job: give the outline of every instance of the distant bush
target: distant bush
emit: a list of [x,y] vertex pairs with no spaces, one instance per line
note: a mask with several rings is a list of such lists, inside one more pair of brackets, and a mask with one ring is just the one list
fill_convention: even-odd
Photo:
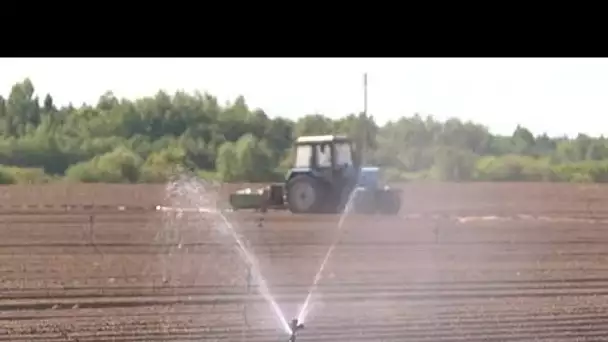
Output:
[[52,180],[52,177],[45,174],[43,168],[23,168],[8,166],[0,166],[0,184],[37,184],[46,183]]
[[434,154],[434,162],[430,172],[433,179],[445,181],[468,181],[473,178],[477,156],[470,151],[449,147],[439,147]]
[[481,181],[553,181],[557,180],[552,169],[548,159],[517,155],[506,155],[502,156],[488,156],[480,158],[477,162],[475,168],[475,179]]
[[85,182],[127,183],[128,182],[132,183],[137,182],[143,162],[142,158],[124,146],[119,146],[112,151],[99,156],[95,157],[89,161],[78,163],[68,168],[66,172],[66,177],[70,180]]
[[560,181],[571,182],[579,182],[584,179],[588,179],[592,182],[599,183],[604,183],[608,182],[608,161],[582,161],[584,162],[560,164],[553,167]]

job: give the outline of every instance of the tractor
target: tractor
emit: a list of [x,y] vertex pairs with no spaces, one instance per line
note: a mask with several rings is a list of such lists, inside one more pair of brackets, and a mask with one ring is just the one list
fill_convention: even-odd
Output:
[[353,212],[368,214],[377,213],[392,215],[398,214],[401,204],[400,190],[379,185],[379,167],[360,167],[360,159],[355,153],[351,140],[345,136],[333,135],[301,136],[295,142],[295,159],[293,167],[288,171],[284,184],[274,184],[253,193],[242,190],[230,195],[230,203],[234,209],[254,208],[262,210],[287,208],[293,213],[300,214],[341,213],[352,197]]

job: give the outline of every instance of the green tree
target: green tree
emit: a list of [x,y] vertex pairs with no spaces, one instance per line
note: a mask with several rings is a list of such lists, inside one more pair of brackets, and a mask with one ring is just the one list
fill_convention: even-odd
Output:
[[220,147],[217,155],[217,159],[216,163],[219,176],[222,181],[229,182],[237,181],[239,177],[239,163],[236,152],[235,145],[233,142],[224,142]]
[[143,163],[141,157],[125,147],[120,146],[112,151],[96,157],[89,161],[78,163],[70,167],[66,172],[68,179],[86,182],[97,182],[99,181],[112,183],[137,182],[139,176],[140,168]]
[[472,179],[475,168],[476,157],[472,152],[451,147],[441,147],[436,151],[435,158],[435,162],[432,171],[437,179],[449,181],[467,181]]
[[274,178],[272,160],[272,155],[266,143],[257,139],[251,134],[245,134],[236,142],[235,151],[238,168],[237,169],[237,176],[239,180],[244,181],[246,180],[256,182],[261,182],[270,180]]

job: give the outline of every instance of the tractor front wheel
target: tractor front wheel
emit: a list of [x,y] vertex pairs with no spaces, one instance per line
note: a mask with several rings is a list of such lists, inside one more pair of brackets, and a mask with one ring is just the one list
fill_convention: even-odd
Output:
[[290,180],[287,185],[287,200],[289,209],[293,213],[319,213],[323,208],[323,203],[326,196],[325,195],[323,188],[320,183],[311,177],[304,175],[299,175]]

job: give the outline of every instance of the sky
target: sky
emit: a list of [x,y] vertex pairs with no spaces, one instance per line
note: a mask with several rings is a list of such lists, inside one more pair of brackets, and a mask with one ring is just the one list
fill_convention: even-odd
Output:
[[7,97],[13,84],[29,77],[41,99],[47,92],[52,95],[56,104],[96,103],[100,95],[109,90],[119,97],[135,98],[154,94],[161,89],[171,92],[178,90],[208,92],[224,102],[243,94],[250,108],[262,108],[271,117],[281,116],[294,118],[313,113],[321,113],[334,118],[363,110],[363,74],[368,73],[368,111],[380,124],[414,114],[431,115],[440,120],[456,117],[485,125],[494,133],[511,134],[519,123],[537,134],[546,133],[552,136],[565,135],[574,136],[580,132],[595,136],[608,133],[608,59],[489,58],[485,59],[443,58],[426,59],[416,58],[387,59],[335,58],[284,58],[280,59],[244,58],[219,59],[135,58],[116,59],[102,58],[65,59],[55,58],[19,59],[2,58],[0,62],[0,94]]

